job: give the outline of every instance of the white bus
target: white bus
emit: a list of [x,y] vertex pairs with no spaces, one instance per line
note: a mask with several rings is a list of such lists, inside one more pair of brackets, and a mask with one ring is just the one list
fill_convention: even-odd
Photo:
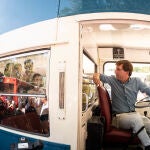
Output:
[[[92,80],[92,73],[99,72],[106,74],[113,74],[114,66],[115,62],[121,59],[128,59],[133,63],[134,67],[133,75],[138,76],[149,85],[150,81],[150,20],[150,16],[146,13],[147,9],[145,7],[145,15],[137,8],[137,12],[124,11],[118,6],[119,11],[110,10],[102,12],[92,12],[89,8],[85,13],[81,13],[59,17],[25,26],[0,35],[0,70],[1,74],[0,81],[0,105],[1,103],[0,116],[1,121],[0,124],[0,149],[5,150],[17,145],[19,149],[29,148],[31,142],[36,146],[41,143],[36,143],[36,140],[42,140],[44,150],[84,150],[88,149],[87,145],[88,133],[88,123],[99,106],[99,100],[96,87]],[[150,117],[150,111],[148,106],[144,108],[137,110],[141,113],[147,111]],[[145,96],[140,93],[137,100],[141,100]],[[95,141],[101,148],[102,142]],[[109,93],[111,89],[105,85]],[[93,3],[89,1],[89,7]],[[137,2],[137,6],[143,2]],[[23,140],[18,142],[18,139]],[[44,109],[42,106],[45,104]],[[100,113],[98,108],[99,116]]]

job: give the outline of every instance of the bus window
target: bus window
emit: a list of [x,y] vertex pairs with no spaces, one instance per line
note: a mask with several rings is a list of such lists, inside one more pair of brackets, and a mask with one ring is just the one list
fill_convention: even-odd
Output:
[[83,76],[82,91],[82,111],[86,111],[88,108],[88,107],[92,105],[92,103],[94,103],[97,97],[96,90],[97,92],[96,88],[95,84],[94,84],[92,79],[92,75],[95,71],[96,69],[96,65],[87,55],[83,54]]
[[46,84],[48,72],[49,60],[49,50],[41,50],[22,54],[14,55],[10,57],[1,58],[0,63],[0,72],[4,75],[0,77],[0,117],[1,125],[8,127],[15,128],[19,130],[23,130],[27,132],[31,132],[40,134],[49,135],[49,108],[47,94],[47,88]]
[[90,73],[94,73],[95,69],[95,64],[89,57],[84,54],[83,55],[83,73],[87,74]]
[[[133,68],[132,77],[138,77],[149,86],[150,86],[150,64],[148,63],[137,63],[133,62],[132,65],[133,63]],[[115,62],[107,62],[106,64],[105,62],[104,69],[104,74],[109,75],[115,75],[114,70],[115,72]],[[145,97],[145,94],[143,94],[140,92],[139,91],[137,98],[137,100],[139,100]],[[108,84],[104,84],[106,88],[107,89],[110,96],[111,98],[111,88]]]

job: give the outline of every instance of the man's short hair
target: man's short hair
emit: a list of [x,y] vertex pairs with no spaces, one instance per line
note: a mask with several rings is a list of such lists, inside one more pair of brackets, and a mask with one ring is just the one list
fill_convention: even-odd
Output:
[[129,73],[129,77],[130,76],[132,75],[133,67],[133,66],[130,61],[126,60],[119,60],[121,61],[117,61],[116,64],[118,66],[122,65],[123,66],[123,70],[126,71],[130,72]]

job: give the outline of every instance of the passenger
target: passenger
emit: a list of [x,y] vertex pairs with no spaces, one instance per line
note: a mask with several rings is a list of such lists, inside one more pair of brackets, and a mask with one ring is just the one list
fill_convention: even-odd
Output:
[[25,113],[25,108],[27,100],[27,97],[19,96],[18,99],[18,106],[17,110],[22,112]]
[[40,113],[40,119],[43,120],[48,120],[48,112],[49,114],[48,106],[48,102],[46,96],[45,98],[41,98],[42,105]]
[[[45,94],[45,89],[43,87],[43,79],[42,75],[38,74],[40,73],[36,73],[33,75],[32,82],[31,81],[32,85],[34,85],[33,89],[30,90],[26,93],[31,94]],[[39,97],[35,98],[37,97],[30,97],[28,98],[29,102],[29,105],[32,105],[36,110],[38,115],[40,115],[40,111],[42,103],[41,102],[40,98]]]
[[41,74],[37,73],[36,72],[33,76],[31,84],[35,86],[42,87],[43,87],[43,76]]
[[43,87],[43,78],[41,74],[37,73],[36,72],[33,76],[32,81],[32,85],[40,87]]
[[25,59],[24,65],[25,73],[23,75],[23,81],[25,81],[31,83],[32,82],[32,78],[34,74],[33,69],[33,61],[31,59],[27,59],[26,61]]
[[31,82],[34,87],[34,88],[28,91],[29,94],[45,94],[45,91],[43,87],[43,78],[41,74],[37,73],[36,72],[33,76],[32,81],[33,82]]
[[10,114],[14,114],[16,108],[15,101],[14,102],[13,97],[9,96],[8,95],[6,100],[7,102],[7,113]]
[[30,109],[34,109],[39,116],[40,114],[40,110],[42,106],[42,104],[39,97],[28,97],[28,100],[25,106],[25,112]]
[[43,130],[43,131],[45,134],[49,133],[49,115],[48,102],[46,97],[42,98],[41,99],[42,105],[40,113],[40,117],[41,123]]
[[27,97],[25,107],[25,113],[34,112],[36,112],[36,110],[33,102],[31,98],[30,99],[29,101],[29,97]]
[[131,63],[127,60],[121,60],[117,62],[116,61],[116,66],[115,75],[117,76],[109,76],[102,74],[94,73],[93,78],[94,83],[97,85],[101,84],[100,83],[100,79],[103,83],[107,83],[111,86],[112,104],[112,111],[114,115],[113,120],[113,125],[119,128],[128,129],[133,129],[133,133],[136,133],[143,125],[146,128],[142,130],[138,135],[139,138],[141,142],[144,146],[146,150],[150,150],[150,138],[148,134],[150,134],[150,121],[148,118],[141,115],[137,112],[135,112],[135,104],[138,92],[140,91],[143,93],[145,93],[150,96],[150,87],[149,87],[137,77],[131,77],[132,71],[133,71],[133,67]]
[[7,77],[12,77],[12,75],[14,68],[14,63],[7,63],[5,68],[4,71],[4,75]]
[[12,75],[13,77],[18,79],[22,80],[23,76],[22,69],[22,65],[19,63],[18,63],[14,65],[14,69]]

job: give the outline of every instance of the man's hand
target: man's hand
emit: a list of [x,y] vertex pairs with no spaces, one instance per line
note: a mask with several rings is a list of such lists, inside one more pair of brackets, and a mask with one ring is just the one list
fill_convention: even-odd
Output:
[[100,85],[100,74],[98,73],[94,73],[93,76],[93,80],[97,87],[98,86]]

